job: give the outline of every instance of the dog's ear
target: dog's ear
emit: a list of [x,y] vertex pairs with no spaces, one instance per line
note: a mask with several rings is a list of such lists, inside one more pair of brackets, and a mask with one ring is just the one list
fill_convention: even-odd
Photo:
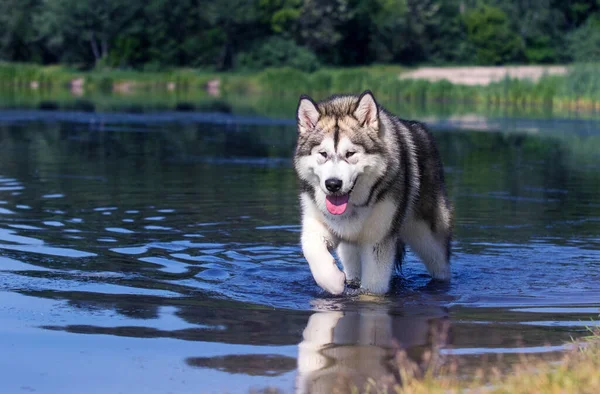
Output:
[[365,90],[359,97],[356,109],[354,112],[354,115],[362,126],[370,127],[374,129],[378,129],[378,107],[374,97],[370,90]]
[[316,104],[310,97],[306,95],[301,95],[299,101],[297,111],[297,115],[298,131],[301,133],[312,131],[315,127],[319,119],[320,115]]

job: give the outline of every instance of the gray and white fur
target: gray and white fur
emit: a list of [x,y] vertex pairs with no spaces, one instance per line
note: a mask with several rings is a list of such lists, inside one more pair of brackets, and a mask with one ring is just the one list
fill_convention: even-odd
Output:
[[[294,168],[301,184],[302,230],[301,241],[302,249],[316,283],[330,294],[343,293],[346,283],[358,284],[366,292],[382,294],[388,291],[395,264],[401,261],[405,243],[421,259],[434,280],[450,280],[450,249],[452,226],[452,209],[445,191],[443,167],[433,137],[421,123],[399,119],[378,105],[370,90],[359,95],[337,95],[317,103],[307,96],[301,96],[297,110],[298,139],[294,159]],[[332,255],[335,249],[344,271],[339,270]]]

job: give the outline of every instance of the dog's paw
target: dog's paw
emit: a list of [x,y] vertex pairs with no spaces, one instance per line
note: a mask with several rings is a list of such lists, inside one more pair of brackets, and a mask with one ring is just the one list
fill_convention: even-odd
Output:
[[346,286],[349,288],[355,289],[359,289],[361,285],[360,280],[361,279],[347,279],[346,282]]
[[318,285],[324,290],[331,294],[336,295],[342,294],[345,288],[345,284],[346,278],[344,273],[335,267],[335,269],[330,271],[326,274],[315,276],[315,279]]
[[389,290],[389,283],[382,282],[382,283],[362,283],[360,289],[363,294],[378,295],[385,295]]

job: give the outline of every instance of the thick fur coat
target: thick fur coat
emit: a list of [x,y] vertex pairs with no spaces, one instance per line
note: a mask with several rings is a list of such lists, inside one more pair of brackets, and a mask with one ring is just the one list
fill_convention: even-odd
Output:
[[[401,120],[378,105],[370,90],[358,95],[337,95],[317,103],[307,96],[301,96],[297,110],[298,139],[294,159],[294,167],[301,185],[300,199],[302,208],[302,250],[317,284],[331,294],[343,293],[346,284],[359,286],[368,293],[387,293],[395,264],[401,259],[405,244],[421,259],[434,279],[449,280],[452,209],[446,194],[442,163],[433,137],[421,123]],[[332,255],[335,249],[344,270],[339,270]]]

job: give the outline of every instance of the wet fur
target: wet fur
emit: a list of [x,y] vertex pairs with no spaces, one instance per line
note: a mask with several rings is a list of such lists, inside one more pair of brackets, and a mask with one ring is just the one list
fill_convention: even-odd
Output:
[[[297,113],[298,127],[298,138],[294,160],[294,167],[300,181],[303,229],[301,238],[303,251],[316,282],[328,292],[335,294],[343,293],[345,281],[359,282],[366,292],[387,293],[394,265],[401,261],[405,243],[421,258],[433,278],[443,280],[450,279],[450,254],[452,210],[446,194],[442,163],[433,137],[422,123],[398,118],[379,106],[370,92],[366,91],[361,95],[336,95],[317,103],[305,95],[301,97]],[[340,216],[330,214],[325,207],[324,199],[328,192],[318,174],[325,166],[347,176],[343,186],[350,188],[349,210]],[[339,271],[331,254],[336,248],[345,273]],[[357,150],[358,158],[345,159],[342,149]],[[323,150],[329,155],[325,162],[317,154]]]

